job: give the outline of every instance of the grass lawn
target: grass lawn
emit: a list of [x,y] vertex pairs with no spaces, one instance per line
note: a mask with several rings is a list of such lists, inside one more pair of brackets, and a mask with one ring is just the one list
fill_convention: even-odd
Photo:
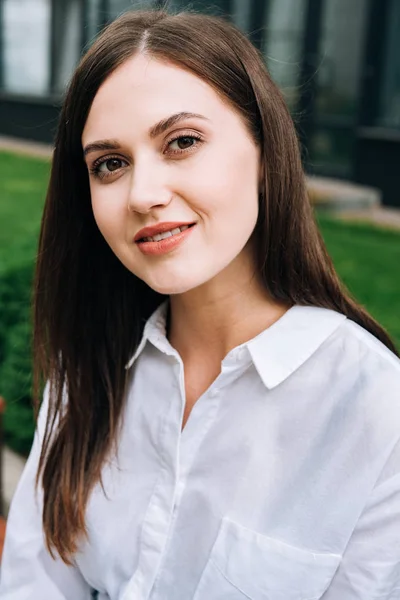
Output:
[[400,231],[390,230],[373,225],[357,223],[345,223],[320,216],[319,223],[327,247],[342,280],[355,298],[363,305],[377,321],[386,328],[400,351]]
[[45,196],[50,166],[50,162],[40,158],[33,158],[0,151],[0,272],[15,262],[19,261],[22,253],[28,251],[32,253],[32,238],[39,230],[42,208]]
[[[340,276],[351,292],[390,333],[400,348],[400,232],[393,231],[366,224],[352,224],[340,222],[324,216],[319,218],[320,227],[330,253]],[[40,158],[28,158],[0,151],[0,272],[2,267],[18,260],[22,253],[26,251],[25,244],[38,231],[49,171],[49,163]]]

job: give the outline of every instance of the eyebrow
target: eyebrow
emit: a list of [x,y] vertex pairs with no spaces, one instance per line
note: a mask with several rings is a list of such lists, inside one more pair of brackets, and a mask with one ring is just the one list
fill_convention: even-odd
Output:
[[106,150],[115,150],[120,149],[120,145],[117,141],[113,140],[101,140],[103,141],[98,141],[88,144],[84,149],[83,153],[85,157],[92,152]]
[[[170,128],[184,120],[196,118],[196,119],[209,120],[202,115],[188,112],[180,112],[162,120],[150,128],[149,133],[149,137],[153,139],[159,136]],[[85,157],[91,152],[107,150],[117,150],[121,148],[121,145],[115,140],[106,140],[96,141],[85,146],[83,153]]]
[[180,112],[160,121],[154,126],[150,128],[149,133],[150,138],[153,139],[163,133],[170,128],[183,121],[191,118],[195,118],[205,120],[209,120],[202,115],[194,113],[186,112]]

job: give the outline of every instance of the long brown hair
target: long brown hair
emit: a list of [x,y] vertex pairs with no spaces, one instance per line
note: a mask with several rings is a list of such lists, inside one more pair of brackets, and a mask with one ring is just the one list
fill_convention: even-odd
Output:
[[50,180],[41,229],[35,284],[35,317],[34,332],[36,399],[43,381],[50,380],[49,407],[37,482],[41,474],[44,491],[43,525],[49,552],[57,551],[67,564],[71,561],[80,537],[86,534],[85,512],[90,492],[101,479],[101,470],[107,456],[116,446],[127,381],[125,365],[139,343],[145,321],[163,298],[127,270],[114,255],[99,232],[92,213],[87,170],[83,158],[81,135],[93,100],[100,86],[114,70],[135,53],[140,52],[171,62],[194,73],[215,88],[243,118],[261,149],[265,176],[256,231],[259,265],[266,288],[273,298],[287,303],[325,307],[342,313],[369,331],[395,353],[395,349],[387,333],[351,298],[338,279],[315,222],[307,194],[295,129],[281,94],[269,76],[260,54],[234,26],[218,18],[186,12],[170,15],[163,11],[128,12],[106,28],[81,61],[72,79],[59,120]]

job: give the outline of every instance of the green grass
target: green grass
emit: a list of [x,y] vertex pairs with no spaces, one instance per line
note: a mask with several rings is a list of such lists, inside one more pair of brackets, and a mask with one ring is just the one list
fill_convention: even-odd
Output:
[[386,229],[373,225],[362,223],[346,223],[321,216],[318,220],[327,247],[342,280],[359,303],[363,305],[377,321],[386,328],[400,351],[400,231]]
[[[366,224],[344,223],[321,215],[318,220],[329,252],[342,279],[354,296],[390,333],[400,348],[400,232],[389,230]],[[3,265],[17,262],[24,253],[33,251],[28,239],[38,232],[49,172],[49,162],[42,159],[26,157],[10,153],[0,152],[0,272]]]
[[27,157],[7,152],[0,152],[0,272],[18,262],[24,252],[32,252],[32,236],[36,235],[39,230],[41,215],[48,181],[50,162],[43,159]]

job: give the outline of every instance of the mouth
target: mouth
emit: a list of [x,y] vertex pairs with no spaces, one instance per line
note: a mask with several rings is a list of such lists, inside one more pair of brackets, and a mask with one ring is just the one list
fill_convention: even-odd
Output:
[[177,224],[166,224],[168,223],[158,226],[145,228],[137,233],[134,240],[138,244],[153,242],[159,242],[165,239],[176,236],[184,231],[193,227],[196,223],[184,224],[179,225]]
[[149,229],[140,231],[137,235],[135,242],[139,250],[146,256],[154,256],[167,255],[176,250],[190,237],[196,223],[190,224],[174,224],[172,228],[169,223],[169,228],[166,228],[164,223],[163,231],[160,231],[160,226],[157,227],[157,232],[153,233],[156,229],[156,227],[151,228],[153,235],[149,235]]

